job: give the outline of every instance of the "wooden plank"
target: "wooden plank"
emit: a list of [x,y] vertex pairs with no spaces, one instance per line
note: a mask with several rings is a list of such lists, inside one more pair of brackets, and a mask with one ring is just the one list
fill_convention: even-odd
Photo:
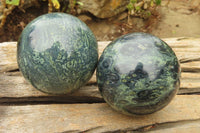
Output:
[[166,107],[160,111],[149,115],[135,116],[127,116],[117,112],[111,109],[106,103],[92,104],[62,104],[40,105],[12,106],[0,106],[0,132],[7,132],[11,133],[22,132],[36,132],[40,133],[59,132],[104,132],[127,131],[136,131],[142,128],[149,129],[146,127],[154,127],[154,130],[167,123],[180,123],[182,122],[189,123],[197,121],[200,121],[200,96],[196,95],[197,96],[178,96]]
[[[72,94],[66,95],[49,95],[38,91],[25,81],[21,74],[17,71],[13,71],[14,70],[18,69],[16,61],[16,42],[10,42],[6,43],[0,43],[0,54],[1,58],[0,63],[0,71],[5,73],[0,73],[0,87],[1,91],[0,96],[0,103],[27,102],[34,102],[38,103],[43,102],[53,102],[55,103],[60,102],[69,103],[92,102],[104,102],[100,94],[96,85],[96,75],[95,73],[89,82],[88,82],[87,86],[82,87],[80,90]],[[184,58],[187,56],[195,54],[192,52],[188,54],[184,54],[183,62],[181,63],[182,73],[181,82],[181,86],[178,94],[200,94],[200,74],[198,73],[200,69],[200,61],[196,60],[195,62],[193,58]],[[200,39],[171,38],[164,40],[169,43],[172,47],[177,50],[180,48],[185,48],[192,47],[192,48],[196,47],[200,47]],[[109,42],[99,42],[99,51],[100,55]],[[13,72],[5,72],[7,71],[11,71]]]
[[13,70],[18,69],[18,67],[16,59],[16,53],[17,49],[16,46],[16,42],[7,42],[3,43],[0,43],[0,72],[3,72]]
[[[66,95],[49,95],[38,91],[25,81],[19,71],[17,71],[18,67],[16,61],[16,45],[15,41],[10,43],[0,43],[0,101],[0,132],[69,132],[99,132],[132,131],[167,132],[179,131],[180,132],[198,132],[200,128],[200,95],[178,95],[167,107],[160,111],[150,115],[142,116],[134,116],[132,117],[123,115],[111,109],[103,100],[96,85],[95,73],[87,85],[83,87],[75,93]],[[199,65],[200,61],[200,39],[192,38],[171,38],[169,39],[164,39],[173,49],[177,55],[181,63],[182,72],[181,83],[179,94],[195,94],[200,93],[200,69]],[[99,53],[101,54],[104,48],[107,46],[108,42],[99,42]],[[54,103],[77,103],[75,104],[52,104]],[[11,104],[17,105],[16,104],[21,106],[7,106]],[[45,105],[40,105],[44,103],[49,103]],[[82,104],[84,103],[94,103],[92,104]]]
[[[154,125],[152,126],[148,126],[142,129],[142,131],[146,131],[148,132],[144,132],[146,133],[199,133],[200,129],[200,120],[195,120],[197,121],[187,121],[177,122],[167,123],[161,124],[158,126]],[[147,131],[149,129],[151,131]]]
[[[181,63],[187,62],[200,61],[200,38],[167,38],[162,40],[166,41],[169,44],[175,52],[177,56]],[[1,58],[0,63],[0,72],[6,72],[18,69],[16,58],[16,42],[3,42],[5,43],[0,43],[0,54]],[[110,41],[107,41],[103,42],[99,42],[98,47],[99,45],[99,54],[100,56],[106,46],[110,43]],[[190,65],[192,65],[191,63]]]
[[[182,63],[181,66],[182,72],[198,72],[199,74],[200,70],[200,61],[189,61],[191,62]],[[200,56],[199,57],[200,59]]]
[[200,94],[200,74],[198,73],[182,72],[181,76],[181,80],[179,81],[181,81],[180,88],[178,94]]
[[80,89],[74,93],[73,94],[63,95],[51,95],[43,93],[39,91],[34,88],[28,83],[26,81],[19,71],[14,74],[15,75],[9,73],[0,75],[0,103],[19,102],[45,102],[49,101],[54,102],[76,103],[85,102],[89,103],[92,102],[103,102],[103,100],[98,90],[97,86],[93,85],[91,85],[85,86]]
[[165,38],[161,39],[163,40],[167,43],[173,48],[194,48],[199,47],[200,49],[200,38],[186,37],[179,37],[177,38]]
[[[48,102],[52,102],[56,103],[57,102],[62,103],[60,102],[69,103],[82,103],[87,102],[85,103],[99,102],[103,102],[103,100],[98,90],[98,88],[96,84],[90,84],[91,82],[87,85],[79,89],[79,90],[72,94],[64,95],[51,95],[43,93],[39,91],[34,88],[28,83],[26,81],[19,71],[14,73],[13,72],[11,73],[5,73],[1,75],[0,76],[0,103],[8,103],[19,102],[23,103],[24,102],[34,102],[39,103],[44,102],[42,103]],[[180,90],[179,90],[178,94],[191,94],[200,93],[200,74],[196,73],[182,73]],[[92,79],[92,83],[96,83],[96,79]]]

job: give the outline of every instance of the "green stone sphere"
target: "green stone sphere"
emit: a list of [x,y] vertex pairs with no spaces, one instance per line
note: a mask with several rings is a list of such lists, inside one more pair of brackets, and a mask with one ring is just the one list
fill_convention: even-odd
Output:
[[158,38],[152,35],[145,33],[132,33],[123,36],[110,43],[105,49],[100,58],[97,68],[97,81],[100,92],[106,102],[113,108],[125,114],[133,115],[136,114],[141,115],[145,114],[149,114],[159,110],[166,106],[172,99],[176,94],[179,88],[180,84],[180,69],[179,62],[175,54],[169,46],[165,42]]
[[25,78],[37,89],[43,92],[53,94],[63,94],[70,93],[78,89],[85,84],[92,76],[97,65],[98,59],[98,51],[97,42],[95,37],[90,29],[86,25],[86,24],[74,16],[63,13],[52,13],[43,15],[35,19],[26,26],[22,33],[18,42],[17,49],[17,59],[20,70]]

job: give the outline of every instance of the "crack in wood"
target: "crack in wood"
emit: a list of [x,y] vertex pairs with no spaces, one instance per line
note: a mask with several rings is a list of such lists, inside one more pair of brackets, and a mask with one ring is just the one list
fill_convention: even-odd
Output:
[[[105,103],[104,99],[102,98],[95,97],[79,96],[80,97],[74,96],[51,96],[51,95],[49,96],[31,97],[22,97],[18,98],[12,97],[1,97],[0,100],[0,105],[8,105],[6,106],[15,105],[36,105],[53,104],[67,104],[90,103]],[[193,92],[188,92],[181,91],[176,95],[200,95],[200,93],[199,91]]]
[[[36,104],[40,104],[61,103],[95,103],[104,102],[98,90],[98,89],[95,76],[83,87],[79,89],[79,90],[72,94],[66,95],[50,95],[40,92],[34,88],[29,84],[28,84],[19,72],[8,72],[10,73],[5,73],[1,75],[0,76],[0,86],[1,90],[0,97],[0,104],[5,104],[9,105],[10,104],[16,105]],[[198,73],[188,73],[184,72],[182,73],[181,82],[181,86],[178,93],[179,95],[182,94],[187,95],[185,94],[192,95],[197,94],[197,96],[200,92],[200,77]]]
[[181,64],[182,63],[187,63],[196,61],[200,61],[200,58],[184,58],[179,60]]
[[105,101],[104,102],[103,98],[92,97],[80,96],[79,97],[75,96],[46,96],[42,97],[43,96],[39,97],[24,97],[18,98],[8,97],[4,97],[0,98],[0,105],[31,105],[35,105],[52,104],[67,104],[90,103],[104,103]]
[[184,72],[199,73],[200,72],[200,68],[194,68],[196,69],[192,68],[182,68],[181,71]]
[[[173,128],[189,124],[198,123],[199,123],[199,128],[200,126],[200,119],[194,119],[190,120],[184,120],[168,122],[161,123],[157,123],[148,125],[141,127],[134,129],[136,128],[128,128],[121,130],[115,130],[103,132],[101,133],[136,133],[147,132],[152,131],[150,132],[166,129]],[[85,133],[98,132],[105,127],[101,126],[96,126],[98,127],[94,127],[90,129],[88,129],[84,131],[73,130],[71,131],[65,131],[59,133]]]
[[16,69],[12,69],[5,72],[19,72],[19,68],[14,68]]
[[179,38],[175,39],[178,41],[180,41],[190,39],[189,37],[181,37]]
[[68,130],[70,131],[57,132],[55,133],[84,133],[79,130]]
[[[111,109],[105,102],[99,93],[96,81],[95,73],[91,80],[83,87],[74,94],[66,95],[50,95],[39,92],[26,82],[19,70],[16,59],[16,42],[12,42],[0,43],[0,53],[1,57],[0,64],[0,91],[1,89],[0,98],[0,132],[16,132],[33,131],[64,133],[89,133],[93,132],[120,133],[135,133],[146,132],[152,133],[157,132],[168,133],[170,128],[176,130],[185,127],[180,131],[191,131],[195,125],[197,131],[200,131],[200,111],[199,107],[200,81],[199,72],[200,74],[200,39],[196,38],[176,38],[164,39],[172,48],[180,61],[182,70],[181,87],[178,94],[172,102],[165,108],[153,114],[146,116],[140,116],[132,118],[121,114]],[[100,55],[109,42],[99,42],[99,52]]]
[[46,133],[46,132],[67,133],[82,133],[80,132],[93,133],[103,132],[112,133],[122,133],[128,132],[130,133],[143,132],[160,133],[158,132],[167,133],[169,132],[161,132],[166,129],[181,129],[183,132],[182,125],[189,130],[194,128],[195,126],[196,130],[200,129],[200,102],[199,104],[200,97],[196,95],[194,96],[181,96],[179,95],[166,107],[159,111],[152,114],[140,116],[127,116],[120,113],[110,108],[106,103],[90,104],[62,104],[40,105],[9,106],[0,106],[0,112],[1,110],[0,119],[0,132],[36,132],[40,131]]
[[[142,132],[147,131],[155,131],[159,130],[163,129],[162,130],[167,128],[171,128],[175,127],[182,126],[185,124],[199,123],[199,127],[200,125],[200,119],[196,119],[192,120],[186,120],[176,121],[170,122],[158,123],[151,125],[146,126],[142,128],[134,130],[132,131],[138,131]],[[148,128],[151,127],[153,128]]]
[[134,129],[135,128],[130,129],[132,128],[129,128],[121,130],[107,131],[102,133],[144,133],[142,132],[148,133],[150,131],[153,133],[153,132],[161,130],[162,131],[164,129],[174,128],[185,125],[189,124],[198,123],[200,128],[200,119],[196,119],[194,120],[183,120],[170,122],[158,123],[148,125]]

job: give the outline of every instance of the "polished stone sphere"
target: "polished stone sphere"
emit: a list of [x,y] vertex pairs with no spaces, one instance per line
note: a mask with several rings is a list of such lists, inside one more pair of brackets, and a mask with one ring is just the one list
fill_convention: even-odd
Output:
[[105,49],[102,54],[99,61],[97,68],[97,81],[99,89],[104,99],[110,106],[119,111],[123,113],[132,115],[135,114],[149,114],[159,110],[166,106],[170,102],[177,92],[179,88],[180,84],[180,68],[178,60],[175,54],[169,46],[165,42],[154,36],[149,34],[143,33],[132,33],[123,36],[110,43]]
[[62,13],[52,13],[43,15],[35,19],[26,26],[22,33],[18,42],[17,49],[17,59],[19,67],[24,77],[37,89],[43,92],[54,94],[63,94],[70,93],[78,89],[86,83],[92,76],[97,64],[98,60],[98,54],[97,43],[95,37],[89,28],[80,20],[74,16]]

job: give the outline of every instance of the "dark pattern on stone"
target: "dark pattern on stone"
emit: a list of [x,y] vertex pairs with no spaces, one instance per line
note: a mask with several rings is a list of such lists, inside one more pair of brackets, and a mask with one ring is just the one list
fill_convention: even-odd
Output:
[[73,16],[67,14],[61,13],[53,13],[40,16],[27,25],[25,29],[24,29],[18,42],[17,56],[18,62],[19,67],[22,72],[24,76],[33,86],[39,90],[47,93],[58,94],[63,94],[72,92],[76,90],[85,84],[92,76],[97,64],[98,58],[97,42],[93,34],[89,28],[81,21],[77,18]]
[[103,97],[108,104],[115,109],[120,111],[126,114],[149,114],[161,109],[167,105],[172,99],[176,93],[179,88],[180,84],[179,80],[180,76],[180,68],[178,60],[175,54],[169,46],[163,41],[156,37],[149,34],[143,33],[131,33],[123,36],[110,43],[105,49],[100,58],[97,69],[97,81],[99,89]]

